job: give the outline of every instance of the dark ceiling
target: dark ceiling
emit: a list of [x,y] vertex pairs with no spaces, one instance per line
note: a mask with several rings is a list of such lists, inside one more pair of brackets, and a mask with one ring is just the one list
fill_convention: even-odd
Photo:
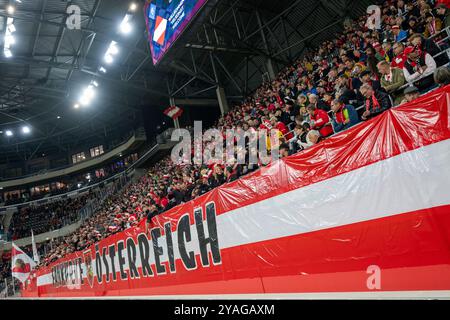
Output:
[[[152,64],[145,35],[145,23],[142,9],[143,1],[134,1],[140,5],[133,17],[133,32],[125,37],[118,32],[119,23],[128,11],[131,1],[117,0],[22,0],[20,4],[12,0],[0,0],[0,34],[3,38],[8,17],[14,18],[16,44],[12,46],[13,57],[7,59],[3,54],[3,39],[0,43],[0,132],[0,162],[29,159],[42,152],[67,152],[81,143],[99,138],[115,138],[141,125],[141,108],[154,108],[156,113],[169,104],[169,97],[180,99],[215,99],[215,88],[219,85],[224,87],[230,99],[240,99],[258,86],[266,73],[266,60],[272,58],[276,71],[322,41],[331,37],[341,29],[344,17],[361,15],[370,1],[334,0],[330,1],[304,0],[209,0],[201,12],[157,67]],[[94,79],[99,85],[95,99],[90,106],[77,109],[73,107],[83,90]],[[65,23],[67,18],[66,9],[71,4],[79,5],[82,13],[82,30],[69,30]],[[118,59],[108,67],[106,75],[98,71],[99,66],[104,65],[103,57],[112,39],[118,43],[119,50]],[[18,132],[23,125],[29,125],[33,130],[27,137],[19,134],[6,138],[5,131],[10,128]],[[15,4],[16,10],[12,15],[5,10],[10,2]]]

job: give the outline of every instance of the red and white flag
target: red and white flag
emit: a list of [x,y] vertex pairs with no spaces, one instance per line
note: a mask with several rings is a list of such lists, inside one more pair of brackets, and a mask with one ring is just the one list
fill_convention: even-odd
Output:
[[176,119],[180,117],[183,113],[183,110],[180,108],[176,106],[172,106],[168,108],[164,111],[164,113],[165,115],[175,120]]
[[18,247],[12,242],[12,265],[11,263],[12,276],[19,280],[23,283],[29,278],[31,271],[36,265],[32,258],[31,258],[26,254]]
[[157,16],[155,26],[155,30],[153,36],[153,41],[157,43],[162,46],[164,43],[167,25],[167,19],[162,18],[161,16]]

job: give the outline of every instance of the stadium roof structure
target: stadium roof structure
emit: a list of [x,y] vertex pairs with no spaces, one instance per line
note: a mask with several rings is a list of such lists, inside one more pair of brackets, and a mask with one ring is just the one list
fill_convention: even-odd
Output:
[[[142,6],[144,1],[135,1],[139,6],[133,14],[133,32],[126,36],[118,33],[118,26],[129,9],[131,1],[115,0],[0,0],[0,40],[5,35],[9,18],[14,18],[15,36],[11,58],[3,55],[4,41],[0,42],[0,163],[30,159],[44,152],[68,152],[83,140],[110,137],[136,127],[142,109],[160,105],[167,106],[171,97],[180,105],[214,103],[216,86],[224,87],[229,99],[240,100],[257,87],[268,76],[267,59],[272,61],[275,72],[342,29],[345,18],[360,16],[367,8],[369,1],[343,0],[209,0],[197,17],[169,51],[158,66],[153,65],[147,40]],[[93,80],[98,86],[94,103],[86,108],[73,108],[82,93]],[[70,30],[66,24],[68,5],[77,4],[81,10],[81,30]],[[116,41],[119,51],[116,61],[107,67],[107,73],[99,71],[111,41]],[[27,136],[18,134],[8,138],[4,132],[10,128],[17,130],[28,125],[33,133]],[[15,12],[8,12],[7,7],[13,2]]]

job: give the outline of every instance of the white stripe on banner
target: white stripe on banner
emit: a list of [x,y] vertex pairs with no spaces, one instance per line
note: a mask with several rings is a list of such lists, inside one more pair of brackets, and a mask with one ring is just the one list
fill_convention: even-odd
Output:
[[[450,204],[450,139],[415,150],[394,157],[299,189],[219,215],[216,219],[220,249],[224,249],[264,241],[376,219],[438,206]],[[38,285],[51,284],[51,274],[38,277]],[[187,250],[199,251],[198,242],[187,242]],[[191,225],[192,238],[197,239],[196,227]],[[174,246],[175,259],[180,259],[178,246]],[[168,261],[167,252],[165,251],[160,261]],[[140,267],[140,255],[137,255],[136,265]],[[166,243],[163,235],[158,241]],[[173,232],[173,239],[177,239],[177,232]],[[128,270],[128,260],[124,269]],[[154,256],[150,255],[152,265]],[[118,264],[117,257],[115,263]]]

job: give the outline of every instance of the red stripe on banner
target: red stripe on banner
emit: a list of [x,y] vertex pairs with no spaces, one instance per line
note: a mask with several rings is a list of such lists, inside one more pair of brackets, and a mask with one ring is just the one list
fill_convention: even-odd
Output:
[[[166,295],[236,294],[277,293],[336,292],[367,292],[368,266],[375,265],[380,268],[380,291],[450,290],[450,229],[444,227],[450,225],[450,205],[447,205],[339,227],[235,247],[222,250],[223,264],[191,271],[185,271],[180,260],[177,261],[177,273],[173,275],[161,275],[137,281],[117,282],[117,290],[99,290],[102,286],[96,287],[93,292],[63,289],[59,291],[51,286],[46,286],[39,289],[41,296],[97,296]],[[86,285],[82,288],[85,290],[90,286]],[[199,255],[196,264],[200,264]]]

